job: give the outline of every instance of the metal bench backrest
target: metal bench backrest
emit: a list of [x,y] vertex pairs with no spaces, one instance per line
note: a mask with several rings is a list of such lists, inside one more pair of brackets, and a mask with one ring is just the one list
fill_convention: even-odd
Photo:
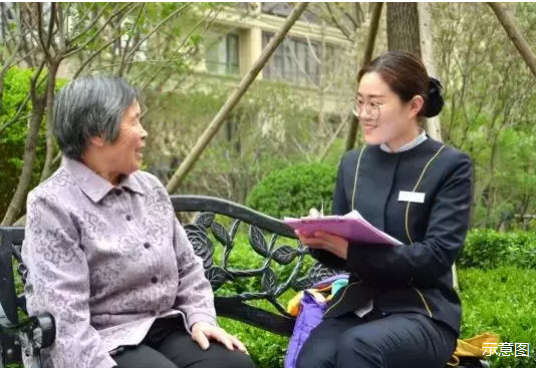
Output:
[[[268,331],[284,335],[291,335],[294,327],[294,318],[287,313],[285,308],[278,300],[281,295],[291,288],[297,291],[305,289],[325,278],[336,275],[338,271],[326,268],[318,262],[301,277],[305,257],[309,257],[309,252],[298,240],[292,229],[279,220],[268,216],[241,205],[214,197],[180,195],[171,197],[175,212],[199,212],[192,224],[183,225],[197,254],[203,258],[207,277],[211,282],[213,290],[217,291],[226,281],[232,281],[240,278],[261,277],[261,289],[228,296],[217,296],[215,301],[218,314],[256,326]],[[234,269],[228,262],[230,254],[234,248],[234,240],[241,223],[246,224],[249,243],[253,251],[265,259],[262,266],[252,270]],[[265,299],[274,306],[278,313],[272,313],[262,309],[249,306],[246,301]],[[215,246],[209,238],[210,233],[223,248],[223,256],[220,265],[215,265],[213,257]],[[278,280],[277,274],[274,270],[275,265],[292,268],[285,280]],[[232,220],[229,231],[216,219],[215,215],[224,215]]]
[[18,324],[18,309],[20,306],[20,299],[17,298],[15,284],[15,280],[13,270],[13,259],[19,261],[20,249],[24,236],[24,228],[18,227],[0,227],[0,283],[1,287],[0,298],[0,302],[3,313],[4,323],[14,325]]
[[[24,228],[6,227],[0,227],[0,350],[2,353],[0,359],[0,363],[6,364],[19,362],[21,358],[21,347],[16,341],[14,334],[6,332],[13,332],[19,324],[19,311],[25,311],[25,302],[23,296],[17,296],[15,283],[14,266],[14,261],[21,262],[20,255],[20,249],[24,236]],[[24,272],[24,267],[20,262],[19,270]]]

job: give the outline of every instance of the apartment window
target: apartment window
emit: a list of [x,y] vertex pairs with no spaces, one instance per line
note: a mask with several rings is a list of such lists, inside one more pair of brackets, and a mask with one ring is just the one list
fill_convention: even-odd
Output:
[[238,35],[230,33],[226,35],[222,35],[208,46],[206,56],[206,68],[208,72],[223,75],[234,75],[239,74],[239,48]]
[[[291,13],[294,7],[291,3],[283,2],[261,2],[261,12],[267,14],[273,15],[278,17],[287,18]],[[308,9],[305,9],[301,16],[300,16],[299,20],[315,24],[320,24],[322,23],[321,19]]]
[[[324,62],[331,67],[333,67],[333,56],[335,51],[334,47],[330,45],[326,45],[325,60],[322,61],[321,43],[299,39],[287,38],[275,51],[263,71],[263,77],[267,79],[281,80],[285,80],[298,85],[317,85],[320,80],[320,62]],[[263,32],[263,48],[267,45],[274,34]]]

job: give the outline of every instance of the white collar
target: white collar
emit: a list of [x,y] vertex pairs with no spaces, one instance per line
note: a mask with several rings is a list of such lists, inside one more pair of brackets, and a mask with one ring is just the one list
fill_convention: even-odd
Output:
[[422,128],[421,132],[416,138],[409,142],[403,145],[393,152],[388,146],[384,143],[380,145],[380,149],[388,153],[395,153],[404,152],[410,150],[415,147],[426,141],[428,137],[427,138],[426,132]]

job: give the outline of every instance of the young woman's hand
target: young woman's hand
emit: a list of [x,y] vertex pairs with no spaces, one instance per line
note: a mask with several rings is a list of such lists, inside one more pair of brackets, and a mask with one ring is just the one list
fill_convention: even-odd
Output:
[[343,259],[347,259],[348,241],[341,237],[335,235],[320,231],[316,232],[311,236],[306,236],[302,234],[297,230],[295,232],[299,238],[302,243],[311,248],[325,250],[330,252]]

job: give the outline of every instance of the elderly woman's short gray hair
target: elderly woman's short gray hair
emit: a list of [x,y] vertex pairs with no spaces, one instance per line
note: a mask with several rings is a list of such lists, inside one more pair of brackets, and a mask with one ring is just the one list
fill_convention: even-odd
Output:
[[138,91],[122,78],[110,76],[87,76],[70,81],[59,93],[56,98],[54,108],[54,135],[64,155],[71,159],[80,160],[92,137],[101,136],[110,142],[115,141],[119,134],[122,113],[138,99]]

